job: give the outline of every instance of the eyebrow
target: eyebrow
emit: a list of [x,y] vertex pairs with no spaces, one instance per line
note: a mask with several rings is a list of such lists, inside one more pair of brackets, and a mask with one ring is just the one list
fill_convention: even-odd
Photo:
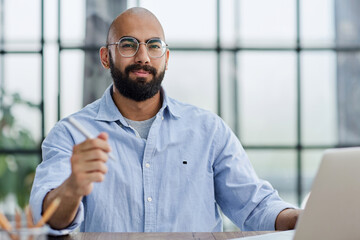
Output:
[[[118,41],[123,38],[126,37],[132,38],[136,39],[140,44],[141,41],[140,40],[132,36],[123,36],[121,37],[120,37]],[[157,39],[161,40],[161,38],[159,37],[152,37],[150,38],[145,40],[145,43],[151,39]]]

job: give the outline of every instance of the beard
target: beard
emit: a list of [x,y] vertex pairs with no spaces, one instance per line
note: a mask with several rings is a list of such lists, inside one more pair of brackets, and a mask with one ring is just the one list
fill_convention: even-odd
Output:
[[[121,72],[121,70],[114,66],[112,57],[110,52],[109,58],[110,66],[110,72],[114,82],[115,86],[120,93],[127,98],[131,99],[138,102],[144,101],[152,97],[159,92],[161,88],[161,84],[165,74],[165,69],[158,74],[156,69],[148,65],[134,64],[127,66],[124,73]],[[130,79],[129,74],[132,71],[136,70],[140,70],[140,69],[148,72],[153,75],[153,79],[147,83],[145,78],[138,77],[134,80]]]

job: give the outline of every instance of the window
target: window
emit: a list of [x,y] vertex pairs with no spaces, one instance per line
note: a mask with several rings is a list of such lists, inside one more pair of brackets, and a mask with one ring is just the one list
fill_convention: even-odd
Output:
[[[103,71],[98,60],[98,49],[105,41],[107,29],[113,18],[126,8],[136,6],[148,8],[157,16],[163,25],[170,50],[169,70],[165,73],[164,88],[170,96],[217,113],[228,123],[243,144],[259,176],[271,182],[285,200],[298,206],[309,191],[324,149],[332,147],[359,145],[360,141],[359,111],[359,83],[358,58],[360,37],[357,33],[359,4],[335,0],[225,0],[184,0],[175,2],[166,0],[88,1],[0,0],[0,87],[5,91],[0,94],[0,105],[4,107],[12,94],[17,93],[29,103],[13,105],[12,113],[19,127],[28,131],[34,144],[25,146],[0,142],[0,161],[9,163],[9,156],[31,156],[32,161],[40,161],[40,142],[58,120],[78,110],[92,99],[100,96],[111,80],[109,73]],[[233,229],[229,224],[224,230]]]

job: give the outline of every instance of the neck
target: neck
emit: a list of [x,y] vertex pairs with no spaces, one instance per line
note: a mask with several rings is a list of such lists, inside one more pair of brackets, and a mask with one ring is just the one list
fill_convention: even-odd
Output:
[[143,121],[151,118],[157,114],[160,109],[162,105],[162,101],[160,91],[151,98],[144,101],[138,102],[131,99],[123,97],[113,84],[113,95],[112,97],[118,109],[125,118],[135,121]]

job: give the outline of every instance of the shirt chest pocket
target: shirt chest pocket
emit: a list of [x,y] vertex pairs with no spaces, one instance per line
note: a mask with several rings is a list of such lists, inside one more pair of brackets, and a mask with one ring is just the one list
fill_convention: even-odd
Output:
[[186,150],[187,149],[181,150],[180,149],[176,151],[168,152],[166,155],[165,153],[163,158],[159,158],[155,161],[161,160],[158,166],[158,176],[163,176],[163,180],[164,180],[173,186],[195,184],[200,181],[209,176],[208,168],[207,159],[201,158],[195,154],[191,154],[191,152]]
[[168,148],[164,151],[155,151],[154,157],[153,159],[153,163],[155,167],[155,175],[159,177],[163,182],[172,183],[172,184],[177,182],[181,183],[190,176],[192,166],[192,162],[186,149],[182,150],[180,148],[172,149]]

